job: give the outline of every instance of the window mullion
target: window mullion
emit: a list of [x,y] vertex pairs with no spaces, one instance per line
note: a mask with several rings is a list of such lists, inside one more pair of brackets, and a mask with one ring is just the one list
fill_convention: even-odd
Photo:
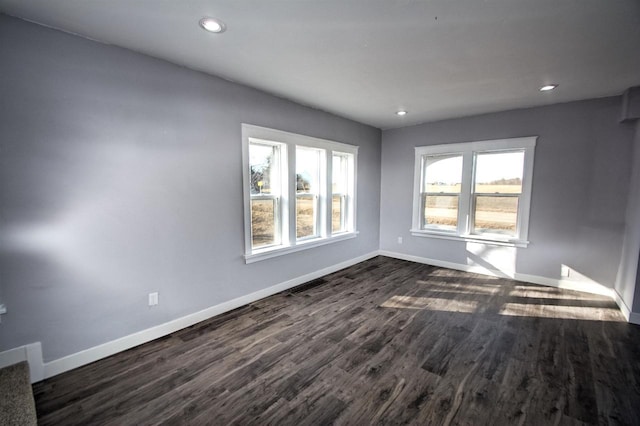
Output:
[[412,229],[423,229],[424,194],[425,190],[423,186],[425,171],[425,156],[420,154],[417,147],[416,150],[414,168],[414,186],[412,221]]
[[458,227],[457,231],[459,235],[466,235],[471,232],[472,216],[472,199],[473,177],[474,157],[473,152],[465,152],[463,155],[463,161],[461,186],[458,215]]
[[420,197],[419,206],[419,212],[420,212],[418,220],[417,228],[419,229],[423,229],[425,227],[426,223],[424,212],[426,207],[426,198],[428,194],[425,192],[421,192],[419,196]]
[[323,150],[321,155],[320,174],[320,188],[318,212],[320,216],[318,225],[320,231],[319,233],[321,238],[329,237],[332,233],[331,227],[332,219],[331,213],[332,201],[332,180],[333,152],[330,150]]
[[514,197],[517,198],[517,212],[516,233],[516,237],[520,238],[522,234],[522,223],[523,219],[522,208],[522,193],[518,193],[520,194],[514,194]]
[[522,188],[520,196],[518,200],[517,233],[518,238],[524,240],[528,240],[529,215],[531,199],[531,185],[533,170],[534,151],[532,146],[525,149],[525,155],[523,169]]
[[350,232],[355,232],[357,228],[357,175],[357,157],[354,153],[348,157],[347,170],[348,175],[347,179],[348,183],[347,188],[347,196],[348,206],[346,212],[348,213],[347,222],[344,227]]
[[286,229],[286,235],[283,231],[283,244],[290,246],[294,246],[296,243],[296,207],[297,203],[296,180],[296,152],[295,145],[288,146],[287,165],[286,181],[287,185],[283,190],[283,194],[286,193],[286,209],[283,213],[282,217],[286,217],[287,221],[283,226],[283,230]]
[[348,195],[344,194],[340,194],[340,206],[341,210],[340,225],[340,232],[348,231],[348,224],[349,204]]

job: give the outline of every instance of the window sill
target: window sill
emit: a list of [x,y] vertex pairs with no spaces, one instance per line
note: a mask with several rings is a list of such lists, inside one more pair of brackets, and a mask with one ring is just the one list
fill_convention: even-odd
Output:
[[459,235],[452,233],[421,230],[411,229],[410,231],[413,236],[460,241],[468,242],[483,243],[492,245],[505,246],[524,248],[528,247],[529,241],[505,237],[495,236],[469,235]]
[[298,242],[295,246],[279,247],[271,248],[244,255],[245,263],[248,264],[272,258],[297,252],[333,243],[350,239],[357,237],[359,231],[344,233],[329,237],[320,239],[316,239]]

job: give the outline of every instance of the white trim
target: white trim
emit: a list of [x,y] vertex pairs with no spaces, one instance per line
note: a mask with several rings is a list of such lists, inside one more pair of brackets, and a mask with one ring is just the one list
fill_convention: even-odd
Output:
[[[416,236],[433,236],[437,238],[445,238],[449,235],[454,235],[459,238],[447,238],[471,241],[494,242],[498,245],[509,245],[526,248],[528,244],[528,235],[535,149],[537,136],[516,138],[420,146],[415,146],[412,222],[412,234]],[[501,151],[524,151],[524,156],[522,182],[522,189],[518,199],[516,234],[515,238],[502,237],[486,233],[473,233],[473,215],[474,211],[472,199],[474,194],[475,155]],[[463,160],[460,194],[459,192],[457,227],[454,234],[442,233],[436,228],[423,229],[422,222],[422,215],[423,175],[425,167],[424,160],[425,156],[439,156],[450,155],[462,156]]]
[[[459,198],[459,206],[457,226],[455,232],[460,235],[464,234],[473,228],[472,215],[473,217],[473,204],[472,196],[474,187],[475,160],[473,151],[470,150],[462,153],[463,160],[460,192],[458,196]],[[419,223],[422,222],[422,218]]]
[[614,299],[621,311],[626,320],[630,323],[640,325],[640,313],[631,311],[631,310],[625,302],[620,294],[614,289]]
[[19,347],[0,352],[0,368],[2,368],[22,362],[27,360],[25,346],[21,346]]
[[[243,123],[241,124],[242,142],[244,223],[244,233],[245,245],[244,256],[246,263],[250,263],[297,251],[300,245],[304,249],[357,236],[356,214],[357,198],[357,162],[358,146]],[[280,147],[280,208],[277,215],[277,227],[280,238],[278,244],[268,248],[252,249],[251,224],[250,155],[250,144],[256,142]],[[307,148],[321,150],[319,185],[317,196],[318,202],[316,225],[318,232],[317,237],[311,238],[312,244],[303,239],[299,240],[296,235],[296,203],[297,197],[295,180],[296,170],[296,150]],[[352,174],[347,190],[349,207],[346,227],[349,237],[342,235],[332,236],[331,231],[331,177],[332,156],[334,152],[348,155],[350,166],[349,170]]]
[[419,229],[421,222],[421,213],[422,203],[421,199],[422,179],[423,159],[423,155],[418,153],[418,147],[415,148],[414,169],[413,197],[412,222],[412,229]]
[[42,355],[42,350],[40,341],[11,349],[6,351],[0,352],[0,369],[23,361],[27,361],[29,365],[31,384],[44,379],[44,367]]
[[530,212],[532,192],[533,174],[534,164],[535,148],[537,137],[534,137],[531,146],[527,146],[525,150],[523,169],[522,185],[522,189],[518,204],[517,231],[520,240],[524,241],[528,240],[528,236],[530,217]]
[[631,316],[631,311],[629,307],[628,307],[619,293],[614,288],[614,299],[619,307],[622,313],[626,320],[630,322]]
[[5,351],[0,353],[0,368],[24,361],[29,362],[32,383],[57,375],[145,343],[242,306],[359,263],[379,255],[436,266],[493,276],[516,279],[525,282],[607,295],[612,297],[620,308],[624,317],[631,323],[640,325],[640,313],[631,312],[618,294],[612,289],[593,283],[587,286],[577,283],[569,283],[554,279],[526,274],[510,274],[473,265],[465,265],[383,250],[378,250],[310,273],[232,300],[219,304],[174,320],[61,358],[43,364],[41,344],[38,342]]
[[510,138],[506,139],[486,140],[457,143],[446,143],[434,145],[419,146],[415,148],[417,153],[421,155],[428,154],[461,154],[468,151],[492,151],[509,150],[519,148],[523,149],[534,148],[536,144],[537,136],[528,136],[526,137]]
[[[358,146],[348,144],[331,140],[314,137],[260,126],[244,123],[242,123],[242,127],[243,139],[247,138],[260,139],[268,142],[283,143],[290,145],[303,145],[307,147],[312,147],[342,152],[357,152]],[[302,143],[300,138],[303,138]]]
[[379,250],[379,255],[436,266],[457,270],[491,276],[514,279],[520,281],[560,288],[602,295],[610,297],[615,301],[623,316],[630,323],[640,325],[640,312],[632,312],[617,292],[613,289],[597,283],[591,282],[579,282],[560,279],[556,279],[534,275],[519,273],[509,273],[476,265],[467,265],[410,255],[384,250]]
[[262,251],[256,251],[252,254],[244,255],[245,261],[248,264],[260,261],[309,249],[357,237],[360,232],[351,232],[347,233],[338,234],[323,238],[315,238],[312,240],[302,241],[298,241],[297,246],[277,247]]
[[156,339],[229,311],[324,276],[372,258],[379,254],[375,251],[292,279],[275,285],[231,300],[150,328],[49,362],[44,364],[44,378],[48,378],[87,364]]
[[514,279],[520,281],[554,287],[602,295],[610,297],[615,300],[615,291],[610,288],[594,282],[580,282],[564,280],[514,272],[510,273],[476,265],[461,264],[400,253],[384,250],[380,250],[379,255],[436,266],[457,270],[504,278]]
[[[275,206],[275,226],[278,239],[276,241],[279,247],[289,241],[289,217],[281,212],[289,211],[289,203],[292,198],[290,193],[288,171],[291,166],[291,160],[288,151],[288,145],[284,143],[275,142],[253,138],[245,135],[246,130],[243,126],[242,130],[243,138],[242,150],[243,170],[243,190],[244,216],[245,230],[244,234],[246,250],[250,250],[252,244],[251,225],[251,201],[253,198],[250,192],[250,184],[251,180],[249,167],[250,159],[250,145],[252,141],[277,148],[274,167],[279,171],[277,178],[277,185],[272,189],[277,189],[277,193],[266,197],[274,200]],[[295,151],[290,155],[295,156]]]
[[29,344],[25,346],[26,350],[27,360],[30,366],[30,370],[31,382],[33,383],[44,379],[44,364],[43,360],[42,347],[40,342]]
[[480,235],[468,234],[470,235],[458,235],[453,232],[449,233],[426,230],[411,229],[410,232],[412,236],[452,240],[458,241],[483,243],[491,245],[518,247],[524,248],[528,246],[529,241],[516,239],[504,238],[498,235],[494,236]]

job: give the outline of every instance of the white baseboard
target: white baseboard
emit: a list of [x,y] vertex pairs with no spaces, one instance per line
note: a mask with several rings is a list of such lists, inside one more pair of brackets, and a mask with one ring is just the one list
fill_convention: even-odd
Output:
[[573,281],[561,279],[557,279],[539,276],[520,273],[515,273],[513,279],[526,282],[548,286],[571,290],[584,292],[606,296],[613,299],[615,292],[613,289],[598,283],[586,281]]
[[623,299],[618,292],[614,290],[614,295],[613,297],[621,312],[625,318],[628,322],[631,322],[631,317],[632,313],[630,309],[626,304]]
[[613,297],[621,312],[624,317],[628,322],[633,324],[640,325],[640,313],[631,311],[631,310],[621,297],[618,292],[614,290],[614,297]]
[[23,361],[27,361],[29,365],[31,382],[32,383],[42,380],[44,377],[44,367],[40,342],[30,344],[11,349],[0,353],[0,369]]
[[551,278],[515,272],[507,272],[476,265],[461,264],[411,255],[384,250],[380,250],[379,255],[436,266],[457,270],[491,276],[513,279],[520,281],[560,288],[585,292],[607,296],[615,299],[615,290],[594,282],[579,282],[567,280]]
[[509,273],[476,265],[471,265],[461,264],[416,256],[384,250],[380,250],[379,255],[420,263],[452,269],[492,276],[514,279],[520,281],[572,290],[581,291],[611,297],[616,303],[627,321],[636,324],[640,324],[640,313],[631,312],[622,299],[615,290],[594,282],[579,282],[519,273]]
[[240,307],[356,264],[379,255],[458,270],[493,276],[510,278],[531,283],[608,295],[616,301],[626,319],[631,323],[640,324],[640,313],[631,312],[617,293],[613,290],[598,284],[590,283],[583,287],[580,283],[570,282],[532,275],[516,273],[512,274],[472,265],[465,265],[388,251],[380,250],[327,267],[258,291],[205,309],[165,323],[43,364],[41,343],[37,342],[0,353],[0,368],[23,361],[29,361],[32,383],[48,378],[112,355],[185,328],[210,318]]
[[405,260],[462,271],[513,279],[530,283],[592,293],[611,297],[616,303],[624,317],[630,323],[640,325],[640,313],[631,311],[618,293],[613,289],[594,282],[579,282],[519,273],[508,273],[475,265],[468,265],[449,262],[383,250],[379,250],[379,255]]
[[376,251],[304,275],[249,294],[205,309],[147,329],[82,351],[45,363],[43,378],[48,378],[142,344],[177,331],[213,317],[307,282],[367,260],[378,255]]

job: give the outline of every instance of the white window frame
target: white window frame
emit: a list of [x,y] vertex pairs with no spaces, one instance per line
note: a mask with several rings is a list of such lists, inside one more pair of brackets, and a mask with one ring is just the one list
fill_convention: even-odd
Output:
[[297,170],[295,171],[296,179],[296,206],[299,199],[311,198],[314,205],[314,227],[315,233],[309,236],[301,237],[297,237],[297,227],[296,230],[296,238],[298,243],[323,237],[325,215],[320,213],[326,210],[324,205],[327,201],[324,195],[326,192],[326,181],[327,161],[326,157],[327,153],[325,150],[319,149],[305,145],[296,145],[296,157],[297,155],[297,149],[318,151],[318,166],[317,187],[312,188],[312,192],[297,192]]
[[[357,160],[358,146],[247,124],[242,123],[243,186],[245,247],[245,263],[251,263],[356,237],[358,233],[356,225]],[[251,216],[250,164],[249,147],[252,142],[280,146],[281,159],[282,189],[279,214],[276,220],[276,230],[280,229],[280,240],[278,244],[252,249]],[[318,149],[322,151],[321,158],[320,183],[317,196],[317,221],[318,231],[317,236],[298,239],[296,233],[296,147]],[[351,156],[347,194],[346,229],[339,233],[332,233],[331,225],[332,175],[333,152]]]
[[[416,147],[415,152],[413,207],[412,227],[410,231],[413,236],[437,238],[471,242],[481,242],[498,245],[521,247],[527,247],[529,243],[528,236],[535,145],[537,140],[537,136],[528,137],[470,142]],[[522,186],[522,191],[519,197],[517,217],[516,236],[511,236],[494,233],[475,233],[473,228],[474,200],[476,196],[474,192],[475,154],[511,151],[524,151]],[[423,227],[421,214],[422,206],[422,189],[424,168],[424,158],[428,156],[447,155],[457,155],[462,155],[463,159],[461,182],[461,190],[459,195],[457,228],[453,230],[439,229],[435,227]]]
[[[280,143],[256,138],[252,138],[251,142],[257,145],[270,146],[276,150],[274,167],[277,172],[273,174],[277,176],[276,187],[271,188],[272,192],[268,194],[252,194],[249,188],[249,211],[251,208],[251,200],[271,200],[274,204],[274,232],[276,237],[274,243],[270,245],[261,247],[262,250],[281,245],[282,238],[288,238],[287,234],[288,230],[288,217],[281,214],[281,211],[288,209],[288,201],[286,195],[288,192],[288,176],[286,164],[287,152],[287,145]],[[251,176],[249,171],[249,181],[250,183]]]
[[[355,222],[355,202],[353,199],[355,195],[352,188],[355,188],[355,182],[354,180],[356,175],[354,170],[356,162],[354,154],[347,152],[333,151],[330,159],[332,167],[331,171],[333,172],[333,156],[343,157],[343,172],[346,176],[347,182],[345,182],[346,190],[342,192],[333,192],[332,180],[333,176],[330,177],[331,186],[332,188],[331,197],[328,201],[331,221],[329,228],[332,235],[339,235],[351,232],[353,231],[352,226]],[[332,210],[333,196],[339,196],[341,201],[341,221],[344,225],[342,229],[337,231],[333,231],[332,222]]]

